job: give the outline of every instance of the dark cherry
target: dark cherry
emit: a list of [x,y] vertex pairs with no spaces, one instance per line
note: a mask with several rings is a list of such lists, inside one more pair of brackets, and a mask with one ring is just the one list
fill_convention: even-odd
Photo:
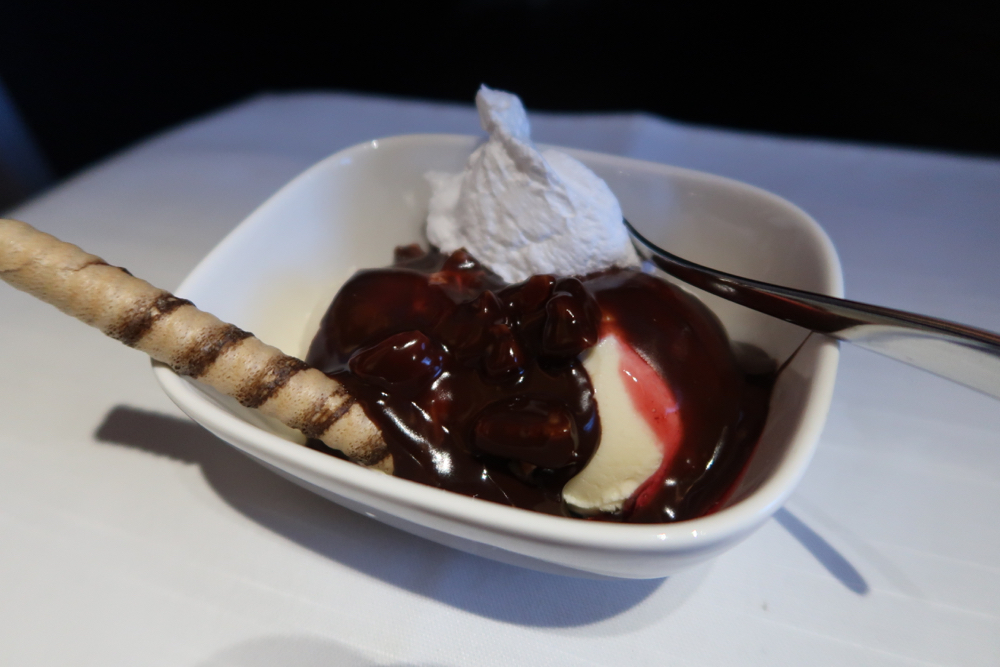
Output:
[[483,366],[486,376],[491,379],[501,381],[516,381],[521,377],[525,369],[528,359],[521,345],[517,340],[510,326],[503,323],[492,325],[488,332],[490,340],[483,356]]
[[[322,325],[334,332],[332,343],[338,348],[349,354],[362,347],[369,346],[402,331],[413,330],[431,331],[455,306],[449,297],[441,290],[428,285],[426,276],[418,272],[386,269],[359,272],[339,292]],[[392,289],[385,289],[391,283]]]
[[601,313],[596,301],[577,278],[562,279],[555,284],[553,294],[545,306],[546,316],[542,341],[542,349],[546,355],[565,358],[574,357],[598,342]]
[[549,469],[561,468],[576,463],[579,441],[575,421],[564,403],[556,399],[530,396],[518,396],[488,405],[476,421],[473,438],[473,445],[478,451],[494,456]]
[[494,293],[488,290],[483,292],[473,300],[459,304],[445,317],[441,320],[439,325],[435,328],[435,332],[448,347],[463,356],[479,356],[488,344],[487,331],[493,326],[504,321],[505,317],[501,303]]
[[351,372],[368,382],[375,384],[383,388],[392,388],[396,385],[407,384],[414,390],[422,391],[442,373],[445,351],[420,331],[408,331],[396,334],[372,346],[360,350],[352,356],[349,365]]
[[408,245],[396,247],[394,253],[394,264],[400,264],[425,257],[428,253],[418,244],[414,243]]
[[504,305],[509,318],[519,324],[544,315],[545,304],[551,296],[557,280],[553,275],[535,275],[524,281],[505,288],[499,292],[499,296]]
[[459,249],[447,257],[440,270],[428,276],[428,284],[440,286],[451,294],[457,299],[467,298],[476,294],[487,284],[492,276],[483,266],[464,249]]

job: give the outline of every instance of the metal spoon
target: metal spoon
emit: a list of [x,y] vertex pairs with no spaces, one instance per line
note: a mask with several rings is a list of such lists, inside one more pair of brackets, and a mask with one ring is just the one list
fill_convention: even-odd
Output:
[[625,223],[640,255],[670,275],[707,292],[785,321],[862,347],[928,371],[996,398],[1000,400],[1000,335],[990,332],[939,319],[756,281],[711,269],[685,260],[666,251],[646,239],[626,219]]

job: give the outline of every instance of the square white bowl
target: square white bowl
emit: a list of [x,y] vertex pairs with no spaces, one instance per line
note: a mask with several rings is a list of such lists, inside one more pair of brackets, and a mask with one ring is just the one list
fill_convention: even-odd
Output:
[[[701,293],[735,341],[755,344],[780,362],[792,357],[777,380],[765,429],[737,489],[725,507],[712,515],[672,524],[610,524],[550,516],[481,501],[374,472],[299,445],[301,437],[197,383],[155,364],[154,372],[163,389],[182,410],[213,433],[284,476],[340,504],[417,535],[485,557],[538,570],[578,576],[632,578],[661,578],[719,554],[751,533],[779,508],[802,476],[814,450],[830,405],[838,357],[836,342]],[[335,289],[356,269],[389,265],[395,245],[422,241],[429,189],[423,174],[430,170],[458,172],[479,140],[473,136],[413,135],[376,140],[348,148],[315,165],[276,193],[223,240],[186,279],[177,294],[291,354],[302,356]],[[694,171],[596,153],[564,149],[604,178],[619,198],[625,216],[651,240],[692,261],[753,278],[841,297],[841,267],[829,238],[809,215],[777,196],[739,182]]]

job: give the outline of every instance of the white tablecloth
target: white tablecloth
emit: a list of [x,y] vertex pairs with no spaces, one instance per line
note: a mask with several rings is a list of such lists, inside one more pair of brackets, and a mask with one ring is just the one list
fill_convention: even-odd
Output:
[[[421,540],[340,508],[264,470],[184,418],[155,385],[146,359],[26,296],[0,284],[0,665],[663,665],[998,665],[1000,657],[1000,402],[850,346],[844,349],[830,417],[811,468],[788,504],[758,532],[710,565],[665,581],[593,581],[540,574],[487,561]],[[534,115],[533,128],[538,141],[615,153],[719,173],[772,190],[805,208],[827,229],[842,257],[848,296],[1000,331],[1000,161],[693,128],[642,115]],[[171,289],[217,241],[277,188],[314,162],[339,149],[374,137],[413,132],[479,132],[474,108],[333,94],[260,96],[159,136],[107,160],[10,213]]]

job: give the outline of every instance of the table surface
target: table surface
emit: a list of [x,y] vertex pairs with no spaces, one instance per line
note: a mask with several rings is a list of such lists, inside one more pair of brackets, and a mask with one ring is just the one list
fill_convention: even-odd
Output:
[[[830,416],[809,471],[785,507],[751,537],[707,566],[663,581],[593,581],[540,574],[487,561],[414,537],[338,507],[270,473],[187,420],[157,388],[145,358],[29,297],[0,285],[0,664],[9,665],[612,665],[1000,665],[1000,424],[1000,402],[865,351],[844,347]],[[771,190],[804,208],[825,227],[841,255],[848,297],[1000,330],[1000,161],[888,148],[782,138],[686,126],[643,115],[532,115],[537,141],[619,154],[718,173]],[[287,180],[335,150],[372,138],[412,132],[480,133],[472,105],[446,105],[328,93],[259,96],[150,139],[56,186],[11,213],[166,288],[174,288],[212,246]]]

